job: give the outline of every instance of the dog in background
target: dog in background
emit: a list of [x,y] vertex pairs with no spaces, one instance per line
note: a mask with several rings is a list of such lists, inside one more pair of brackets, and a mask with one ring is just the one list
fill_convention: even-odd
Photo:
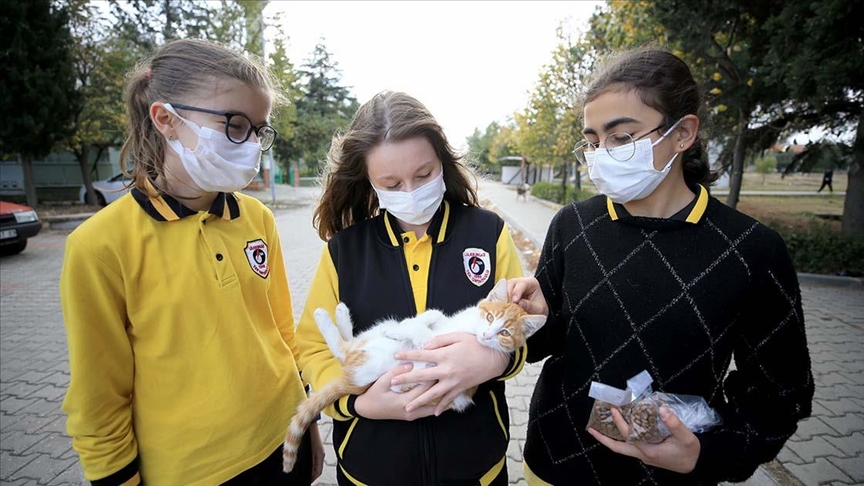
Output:
[[527,195],[530,191],[531,187],[529,184],[525,183],[517,187],[517,197],[516,195],[517,202],[520,197],[525,201],[527,202]]

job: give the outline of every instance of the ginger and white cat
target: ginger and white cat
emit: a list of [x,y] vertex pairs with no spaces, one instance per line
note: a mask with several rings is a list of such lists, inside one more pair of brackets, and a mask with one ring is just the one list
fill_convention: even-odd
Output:
[[[300,404],[287,432],[283,452],[283,467],[286,473],[293,469],[301,439],[309,425],[322,410],[343,396],[362,394],[382,375],[400,363],[393,356],[400,351],[420,348],[437,336],[453,332],[467,332],[475,335],[480,343],[503,353],[510,353],[524,345],[527,339],[545,323],[547,316],[527,314],[519,305],[509,302],[506,280],[501,279],[485,299],[450,316],[436,310],[430,310],[404,320],[386,319],[354,337],[349,308],[343,303],[338,304],[335,311],[336,323],[333,323],[328,312],[320,308],[315,311],[314,316],[320,331],[332,353],[342,364],[343,376],[330,382]],[[450,407],[460,413],[473,403],[472,398],[477,386],[458,395]],[[392,391],[405,392],[418,384],[395,386]],[[433,366],[435,363],[413,362],[415,368]]]

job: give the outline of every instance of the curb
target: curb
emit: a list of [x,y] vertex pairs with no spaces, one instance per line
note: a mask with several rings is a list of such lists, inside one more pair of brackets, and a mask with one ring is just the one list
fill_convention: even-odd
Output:
[[799,285],[810,285],[827,286],[839,288],[845,288],[857,290],[864,290],[864,278],[851,277],[827,275],[804,273],[797,273],[798,277]]

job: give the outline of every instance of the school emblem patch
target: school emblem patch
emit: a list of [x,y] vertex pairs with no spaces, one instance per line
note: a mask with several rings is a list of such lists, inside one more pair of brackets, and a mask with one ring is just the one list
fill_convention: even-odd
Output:
[[463,261],[465,273],[468,279],[475,285],[479,287],[483,285],[490,277],[492,266],[491,268],[489,253],[483,249],[475,248],[466,248],[463,252]]
[[269,269],[268,246],[261,238],[253,241],[249,241],[244,249],[249,263],[253,271],[262,278],[266,278],[269,274]]

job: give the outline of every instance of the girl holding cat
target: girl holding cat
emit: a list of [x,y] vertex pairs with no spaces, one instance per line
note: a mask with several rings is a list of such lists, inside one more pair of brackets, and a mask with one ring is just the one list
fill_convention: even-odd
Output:
[[[700,93],[686,63],[667,51],[648,48],[623,53],[607,62],[587,89],[584,105],[584,141],[575,147],[576,158],[587,164],[589,175],[602,195],[562,208],[551,223],[535,277],[509,282],[511,298],[532,313],[548,314],[548,322],[529,342],[529,362],[547,358],[531,402],[524,459],[526,477],[531,486],[554,484],[716,484],[721,481],[744,482],[760,464],[775,457],[801,420],[809,415],[814,389],[797,278],[784,243],[775,231],[709,197],[707,188],[715,179],[700,144]],[[619,442],[586,426],[593,401],[587,394],[593,381],[623,388],[625,381],[645,369],[652,375],[654,391],[702,396],[721,416],[724,424],[694,435],[670,410],[661,407],[659,416],[673,435],[657,445]],[[620,432],[627,438],[629,427],[617,409],[611,413]],[[734,356],[735,369],[727,373]]]
[[[316,326],[314,312],[321,307],[332,314],[340,301],[349,308],[355,337],[383,318],[405,319],[432,308],[450,316],[486,297],[499,279],[521,276],[521,263],[507,227],[496,214],[479,208],[471,176],[447,141],[441,127],[421,102],[404,93],[381,92],[359,109],[345,133],[333,139],[323,185],[324,192],[314,217],[320,236],[327,241],[297,330],[300,370],[316,391],[343,376],[342,368]],[[508,440],[509,418],[503,380],[518,373],[524,361],[524,348],[520,348],[508,362],[507,355],[479,343],[475,335],[452,333],[437,338],[430,344],[437,365],[430,381],[402,394],[391,390],[394,378],[410,369],[403,364],[384,374],[362,394],[344,396],[324,411],[334,419],[333,443],[338,458],[337,477],[340,485],[431,484],[507,484],[506,452]],[[453,398],[478,384],[473,405],[461,413],[446,410]],[[405,408],[422,396],[436,402],[431,406]]]
[[97,213],[68,236],[61,280],[61,300],[68,337],[71,378],[63,409],[68,415],[67,427],[87,479],[98,485],[152,485],[272,484],[307,485],[322,472],[323,448],[314,426],[302,447],[297,469],[288,476],[282,472],[281,446],[284,430],[305,393],[295,361],[297,351],[288,282],[273,214],[256,199],[239,193],[257,174],[261,153],[269,149],[277,132],[267,124],[275,94],[264,68],[241,55],[216,44],[199,40],[178,40],[165,45],[131,75],[126,90],[129,130],[120,161],[131,162],[134,185],[130,193]]

